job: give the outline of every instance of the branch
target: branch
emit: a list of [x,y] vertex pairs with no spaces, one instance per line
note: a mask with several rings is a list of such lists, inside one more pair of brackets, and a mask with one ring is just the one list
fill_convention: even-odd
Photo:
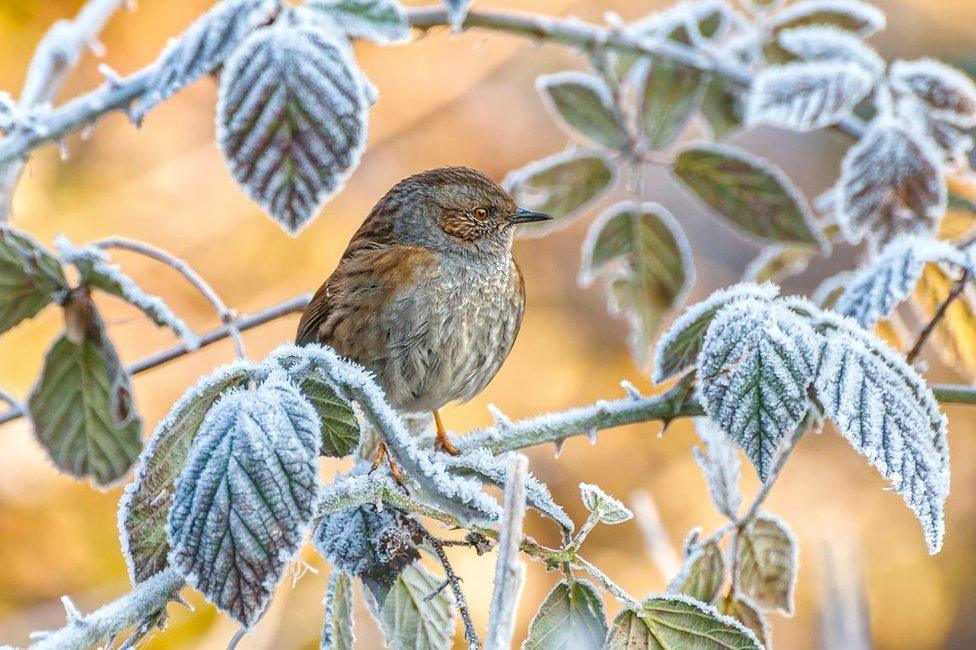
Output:
[[[97,39],[107,22],[118,9],[127,4],[128,0],[89,0],[72,21],[64,20],[56,22],[42,39],[28,68],[24,86],[18,101],[18,108],[25,113],[34,108],[52,103],[56,98],[69,74],[73,70],[87,46],[99,54],[101,49]],[[25,165],[20,161],[4,161],[13,163],[0,171],[0,221],[8,218],[11,212],[13,194]],[[24,130],[35,130],[33,126],[25,126]]]
[[450,587],[455,599],[455,603],[463,624],[465,637],[469,650],[476,650],[481,647],[479,638],[473,624],[464,594],[460,587],[460,579],[455,572],[444,550],[443,545],[439,539],[418,523],[417,528],[419,532],[431,546],[444,570],[446,575],[445,584],[427,597],[432,599],[445,585]]
[[229,309],[214,289],[183,260],[163,250],[145,243],[119,237],[113,237],[95,243],[94,245],[102,250],[112,248],[127,250],[155,260],[167,265],[174,269],[186,278],[214,307],[234,344],[235,350],[238,358],[242,359],[246,357],[245,346],[237,322],[237,315]]
[[917,359],[929,337],[944,317],[949,307],[963,292],[971,276],[969,267],[968,266],[963,269],[962,274],[947,296],[939,306],[931,319],[922,330],[912,348],[908,353],[906,357],[907,363],[912,364]]
[[515,624],[515,614],[525,577],[525,565],[518,559],[519,543],[523,535],[523,523],[525,512],[525,483],[528,470],[528,460],[523,454],[513,454],[509,461],[503,500],[503,516],[501,521],[493,591],[489,613],[488,632],[485,646],[486,650],[503,650],[510,648]]
[[[225,325],[200,336],[197,348],[191,349],[184,344],[179,344],[135,363],[129,367],[129,373],[135,375],[160,366],[227,338],[231,336],[231,329]],[[302,294],[291,299],[279,303],[254,314],[237,319],[236,328],[242,332],[262,325],[282,317],[303,311],[311,298],[311,294]],[[20,407],[12,409],[0,416],[0,425],[25,416],[25,410]]]
[[[712,58],[693,47],[670,41],[635,35],[612,27],[605,27],[571,18],[560,18],[504,11],[470,11],[461,29],[482,29],[580,48],[587,51],[610,50],[665,59],[697,70],[718,76],[737,86],[748,87],[752,81],[752,72],[727,58]],[[0,139],[0,165],[20,159],[39,147],[62,139],[69,134],[87,127],[109,112],[127,108],[146,92],[156,64],[152,64],[127,77],[107,82],[98,88],[36,118],[39,128],[24,129]],[[440,7],[431,6],[407,9],[407,18],[412,27],[423,30],[450,25],[446,10]],[[843,133],[858,139],[864,131],[864,123],[855,118],[850,118],[833,127]]]
[[167,603],[172,600],[184,584],[183,578],[171,569],[166,569],[134,587],[129,593],[91,613],[80,617],[70,617],[67,625],[59,630],[35,635],[40,637],[38,641],[30,646],[31,650],[63,650],[69,648],[88,648],[113,637],[132,625],[155,612],[166,607]]

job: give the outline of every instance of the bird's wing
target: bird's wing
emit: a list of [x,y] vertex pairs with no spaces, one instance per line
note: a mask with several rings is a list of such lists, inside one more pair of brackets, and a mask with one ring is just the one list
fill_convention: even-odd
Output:
[[315,342],[331,346],[340,354],[368,366],[371,360],[386,356],[386,327],[383,315],[388,305],[399,293],[408,289],[435,266],[436,260],[432,252],[421,247],[401,244],[373,244],[350,247],[333,273],[317,292],[303,315],[298,327],[297,344],[302,345]]

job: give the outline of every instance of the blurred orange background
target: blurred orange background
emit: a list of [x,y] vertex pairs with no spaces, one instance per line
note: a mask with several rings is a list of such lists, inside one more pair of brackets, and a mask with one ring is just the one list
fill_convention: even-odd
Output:
[[[560,47],[534,45],[515,37],[479,31],[457,36],[439,29],[405,46],[356,45],[358,61],[382,94],[371,112],[369,150],[345,189],[298,238],[290,238],[237,189],[213,141],[215,81],[206,78],[155,110],[138,131],[118,113],[103,120],[87,142],[71,136],[67,161],[51,146],[34,156],[16,196],[14,224],[48,244],[60,232],[79,244],[115,234],[147,241],[184,258],[216,287],[227,303],[245,313],[319,287],[374,201],[398,179],[420,170],[453,163],[473,166],[500,180],[510,170],[566,147],[566,138],[550,121],[532,85],[537,74],[585,66],[585,58]],[[878,648],[976,647],[976,449],[974,409],[949,408],[953,472],[945,549],[929,558],[918,524],[897,495],[831,430],[804,438],[766,506],[789,524],[801,541],[801,561],[794,618],[772,615],[773,640],[778,648],[817,648],[825,540],[842,539],[858,545],[874,642]],[[54,472],[22,419],[0,428],[0,643],[26,644],[28,631],[63,625],[59,596],[68,593],[83,610],[91,610],[129,589],[116,529],[117,487],[104,493]],[[463,431],[490,423],[486,405],[494,402],[513,419],[619,396],[622,378],[650,393],[654,386],[627,354],[625,324],[608,316],[601,290],[576,287],[580,243],[595,210],[558,234],[517,244],[530,301],[522,333],[507,364],[486,391],[471,402],[445,411],[449,429]],[[577,521],[585,518],[576,487],[582,481],[597,483],[619,498],[644,489],[653,495],[675,546],[696,525],[711,531],[721,524],[689,449],[697,442],[690,421],[680,421],[660,439],[658,423],[601,432],[594,447],[584,437],[568,441],[557,460],[551,446],[529,450],[532,468]],[[929,55],[957,64],[976,62],[976,5],[969,0],[914,2],[882,1],[890,26],[873,40],[887,58]],[[738,280],[758,248],[719,227],[657,170],[646,179],[647,195],[670,208],[691,238],[698,275],[691,302]],[[141,1],[136,11],[117,14],[103,35],[107,63],[124,75],[152,61],[164,44],[212,4],[205,0]],[[328,567],[309,547],[303,556],[318,572],[284,584],[269,612],[240,648],[317,648]],[[781,165],[812,197],[834,183],[844,143],[830,134],[805,136],[767,131],[739,134],[732,140]],[[53,20],[74,15],[82,0],[4,0],[0,5],[0,87],[16,95],[33,49]],[[597,528],[582,548],[587,557],[636,597],[665,589],[667,581],[649,560],[636,525]],[[137,401],[149,429],[196,378],[234,355],[225,342],[135,378]],[[30,390],[46,348],[62,324],[53,308],[0,338],[0,386],[21,398]],[[170,628],[151,637],[149,648],[223,648],[235,626],[188,589],[194,612],[172,605]],[[199,332],[216,325],[211,308],[172,272],[145,260],[120,254],[115,259],[147,289],[163,296]],[[600,21],[607,10],[631,21],[666,3],[656,1],[478,0],[476,7],[510,8]],[[134,362],[174,341],[116,301],[101,301],[124,361]],[[480,629],[484,629],[494,561],[463,550],[452,553]],[[532,563],[520,605],[517,636],[521,639],[536,607],[559,577]],[[293,336],[297,316],[246,333],[249,354],[256,359]],[[787,291],[810,292],[820,278],[855,264],[849,250],[786,283]],[[95,58],[87,55],[61,95],[71,97],[101,83]],[[558,543],[553,525],[530,514],[526,532],[544,542]],[[375,626],[359,611],[357,634],[364,647],[379,647]],[[931,378],[965,381],[942,367],[933,353]],[[758,482],[746,466],[744,488],[748,499]],[[325,477],[347,465],[330,462]],[[611,616],[620,605],[606,601]]]

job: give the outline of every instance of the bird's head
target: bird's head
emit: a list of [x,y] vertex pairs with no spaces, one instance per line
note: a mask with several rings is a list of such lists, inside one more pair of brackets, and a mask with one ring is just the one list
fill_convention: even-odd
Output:
[[395,240],[420,245],[443,252],[459,252],[463,254],[509,254],[517,224],[551,219],[548,215],[519,208],[513,198],[499,185],[481,172],[463,167],[454,167],[431,170],[409,177],[393,188],[388,196],[396,206],[397,215],[393,228]]

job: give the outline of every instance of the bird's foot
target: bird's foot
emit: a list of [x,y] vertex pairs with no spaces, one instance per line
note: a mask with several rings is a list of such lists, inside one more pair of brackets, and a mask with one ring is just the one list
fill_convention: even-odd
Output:
[[458,456],[460,452],[454,444],[450,441],[438,411],[434,409],[433,414],[435,422],[437,435],[434,446],[435,450],[443,452],[453,456]]
[[385,443],[381,442],[379,445],[370,470],[371,473],[378,469],[384,459],[386,459],[390,470],[390,474],[396,483],[405,493],[409,493],[403,480],[403,476],[395,459],[389,454]]

